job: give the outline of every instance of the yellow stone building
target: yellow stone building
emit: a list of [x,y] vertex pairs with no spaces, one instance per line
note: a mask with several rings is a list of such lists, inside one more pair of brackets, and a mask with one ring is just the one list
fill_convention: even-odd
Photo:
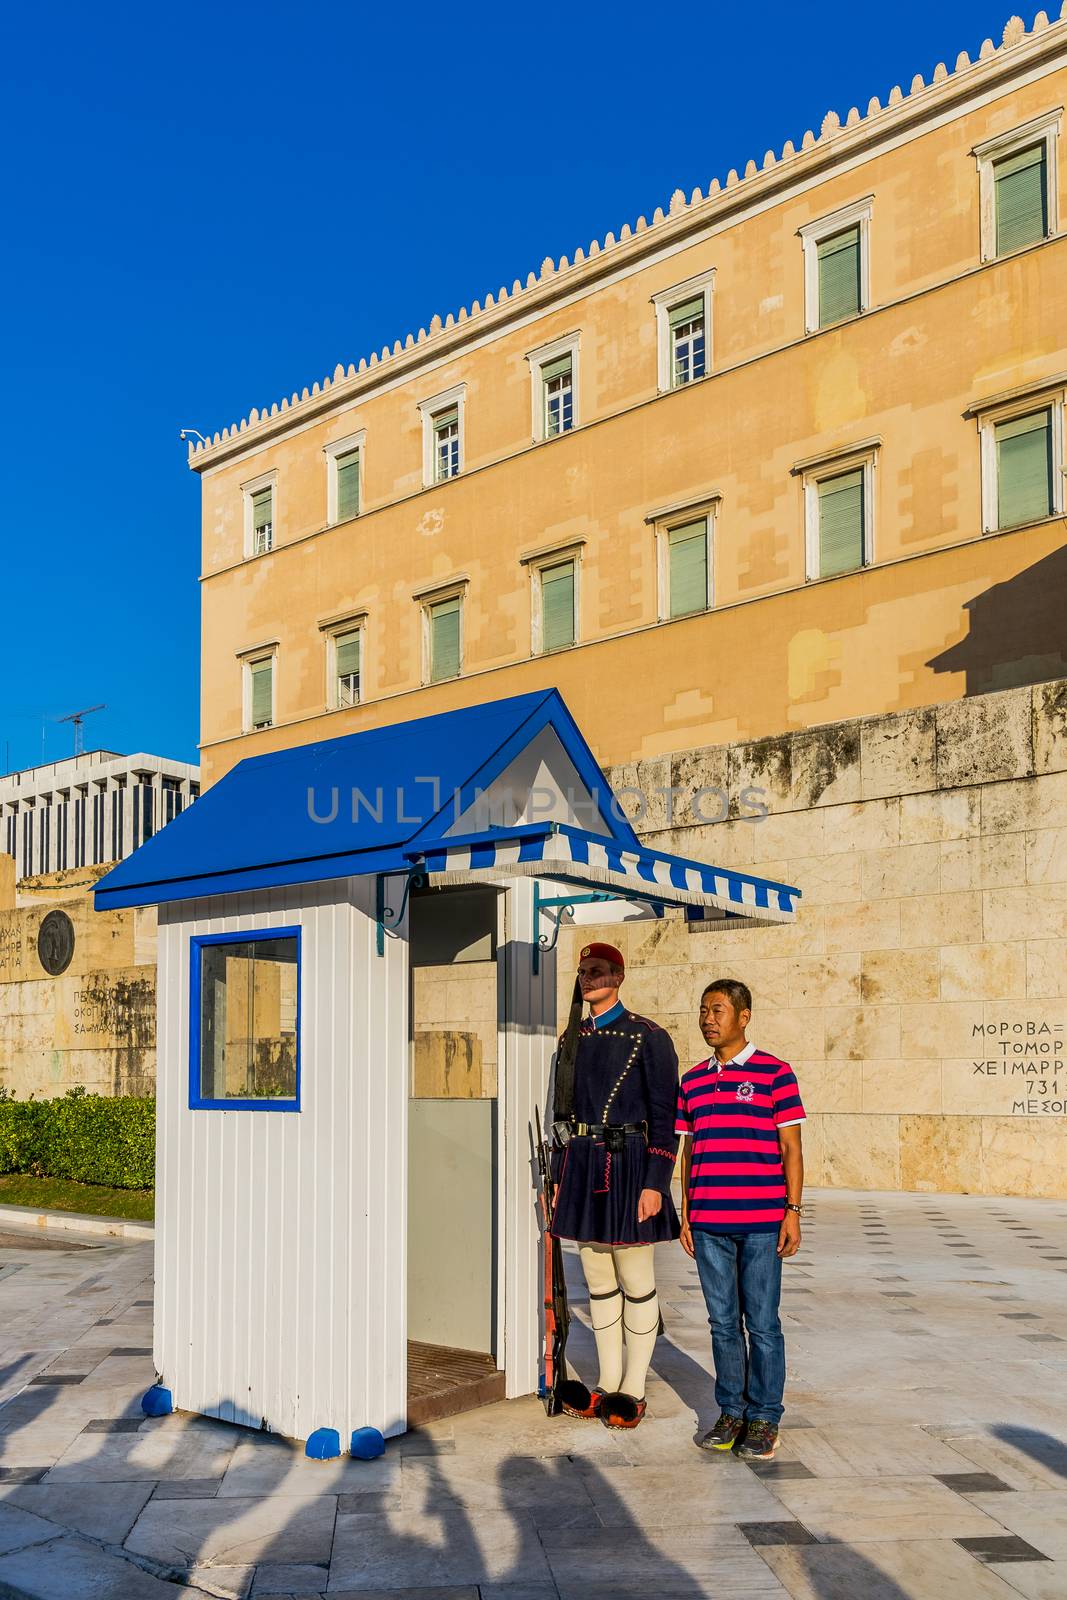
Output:
[[[722,787],[723,819],[641,802],[640,828],[688,853],[761,864],[805,888],[804,921],[726,948],[668,921],[632,939],[631,995],[670,1017],[683,1055],[696,1050],[690,1019],[709,963],[757,974],[759,1042],[796,1060],[809,1105],[815,1177],[885,1186],[1056,1192],[1067,1078],[1045,1073],[1043,1095],[1007,1095],[1008,1080],[977,1071],[986,1021],[1062,1030],[1067,1016],[1067,817],[1059,679],[1066,674],[1063,434],[1067,368],[1067,251],[1063,157],[1067,22],[1038,15],[1030,29],[1013,17],[1002,38],[863,109],[828,113],[817,131],[567,256],[250,417],[190,451],[203,491],[202,775],[211,783],[244,755],[557,684],[605,768],[635,788]],[[755,817],[744,815],[741,787],[760,790]]]

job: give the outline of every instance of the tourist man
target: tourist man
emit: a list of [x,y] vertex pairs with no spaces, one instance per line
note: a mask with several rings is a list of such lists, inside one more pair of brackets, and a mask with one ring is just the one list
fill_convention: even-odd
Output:
[[[576,1241],[587,1285],[599,1367],[598,1383],[591,1389],[573,1377],[560,1384],[559,1395],[565,1413],[618,1429],[636,1428],[646,1413],[645,1384],[660,1322],[654,1271],[654,1243],[676,1239],[681,1231],[669,1189],[678,1147],[674,1129],[678,1090],[678,1059],[669,1034],[655,1023],[627,1009],[618,996],[625,974],[623,953],[608,943],[590,943],[581,949],[568,1029],[560,1041],[554,1076],[553,1115],[556,1146],[552,1170],[557,1186],[552,1231],[556,1237]],[[582,1019],[583,1001],[590,1012]]]
[[696,1262],[711,1326],[719,1420],[700,1442],[702,1449],[732,1449],[748,1459],[771,1459],[777,1446],[785,1379],[785,1353],[779,1313],[782,1261],[799,1249],[803,1164],[800,1124],[805,1116],[795,1076],[789,1065],[746,1041],[753,1000],[746,984],[728,977],[710,982],[701,998],[698,1022],[712,1054],[682,1076],[675,1131],[684,1136],[682,1159],[683,1209],[681,1243]]

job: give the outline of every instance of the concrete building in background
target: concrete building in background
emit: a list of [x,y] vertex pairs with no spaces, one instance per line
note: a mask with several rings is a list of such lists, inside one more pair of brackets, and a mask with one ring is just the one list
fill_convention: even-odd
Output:
[[200,780],[197,766],[142,753],[130,756],[98,750],[0,777],[0,909],[0,1086],[22,1098],[55,1096],[77,1087],[103,1094],[153,1094],[155,1085],[156,920],[154,909],[94,913],[90,891],[102,874],[173,820],[199,796]]
[[760,868],[805,890],[800,924],[727,943],[666,919],[651,933],[630,928],[630,994],[670,1018],[683,1059],[699,1051],[690,1020],[711,965],[754,980],[759,1043],[798,1061],[808,1109],[814,1182],[1061,1194],[1065,1076],[1057,1070],[1067,1021],[1067,773],[1062,769],[1065,686],[1064,404],[1067,397],[1067,253],[1063,121],[1067,92],[1067,23],[1038,15],[1031,30],[1012,17],[1000,41],[860,108],[828,112],[817,130],[563,258],[244,419],[190,452],[203,492],[202,765],[212,783],[244,756],[556,684],[619,792],[631,786],[642,834],[673,833],[683,854]]

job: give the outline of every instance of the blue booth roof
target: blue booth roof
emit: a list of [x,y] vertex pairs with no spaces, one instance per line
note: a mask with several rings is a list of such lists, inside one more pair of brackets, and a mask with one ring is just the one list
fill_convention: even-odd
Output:
[[[604,838],[637,850],[637,836],[613,806],[610,788],[559,692],[552,688],[245,758],[185,811],[102,878],[95,888],[96,909],[119,908],[374,872],[407,871],[413,846],[421,839],[437,839],[546,727],[554,732],[597,809]],[[336,791],[336,816],[329,815]]]

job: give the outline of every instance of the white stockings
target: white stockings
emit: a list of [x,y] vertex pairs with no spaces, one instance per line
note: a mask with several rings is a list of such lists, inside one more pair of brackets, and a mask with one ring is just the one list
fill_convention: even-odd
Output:
[[596,1342],[599,1364],[598,1388],[606,1393],[623,1392],[637,1399],[645,1398],[645,1383],[659,1328],[659,1307],[654,1278],[654,1252],[652,1244],[618,1247],[596,1244],[580,1245],[580,1257],[590,1296],[590,1316]]

